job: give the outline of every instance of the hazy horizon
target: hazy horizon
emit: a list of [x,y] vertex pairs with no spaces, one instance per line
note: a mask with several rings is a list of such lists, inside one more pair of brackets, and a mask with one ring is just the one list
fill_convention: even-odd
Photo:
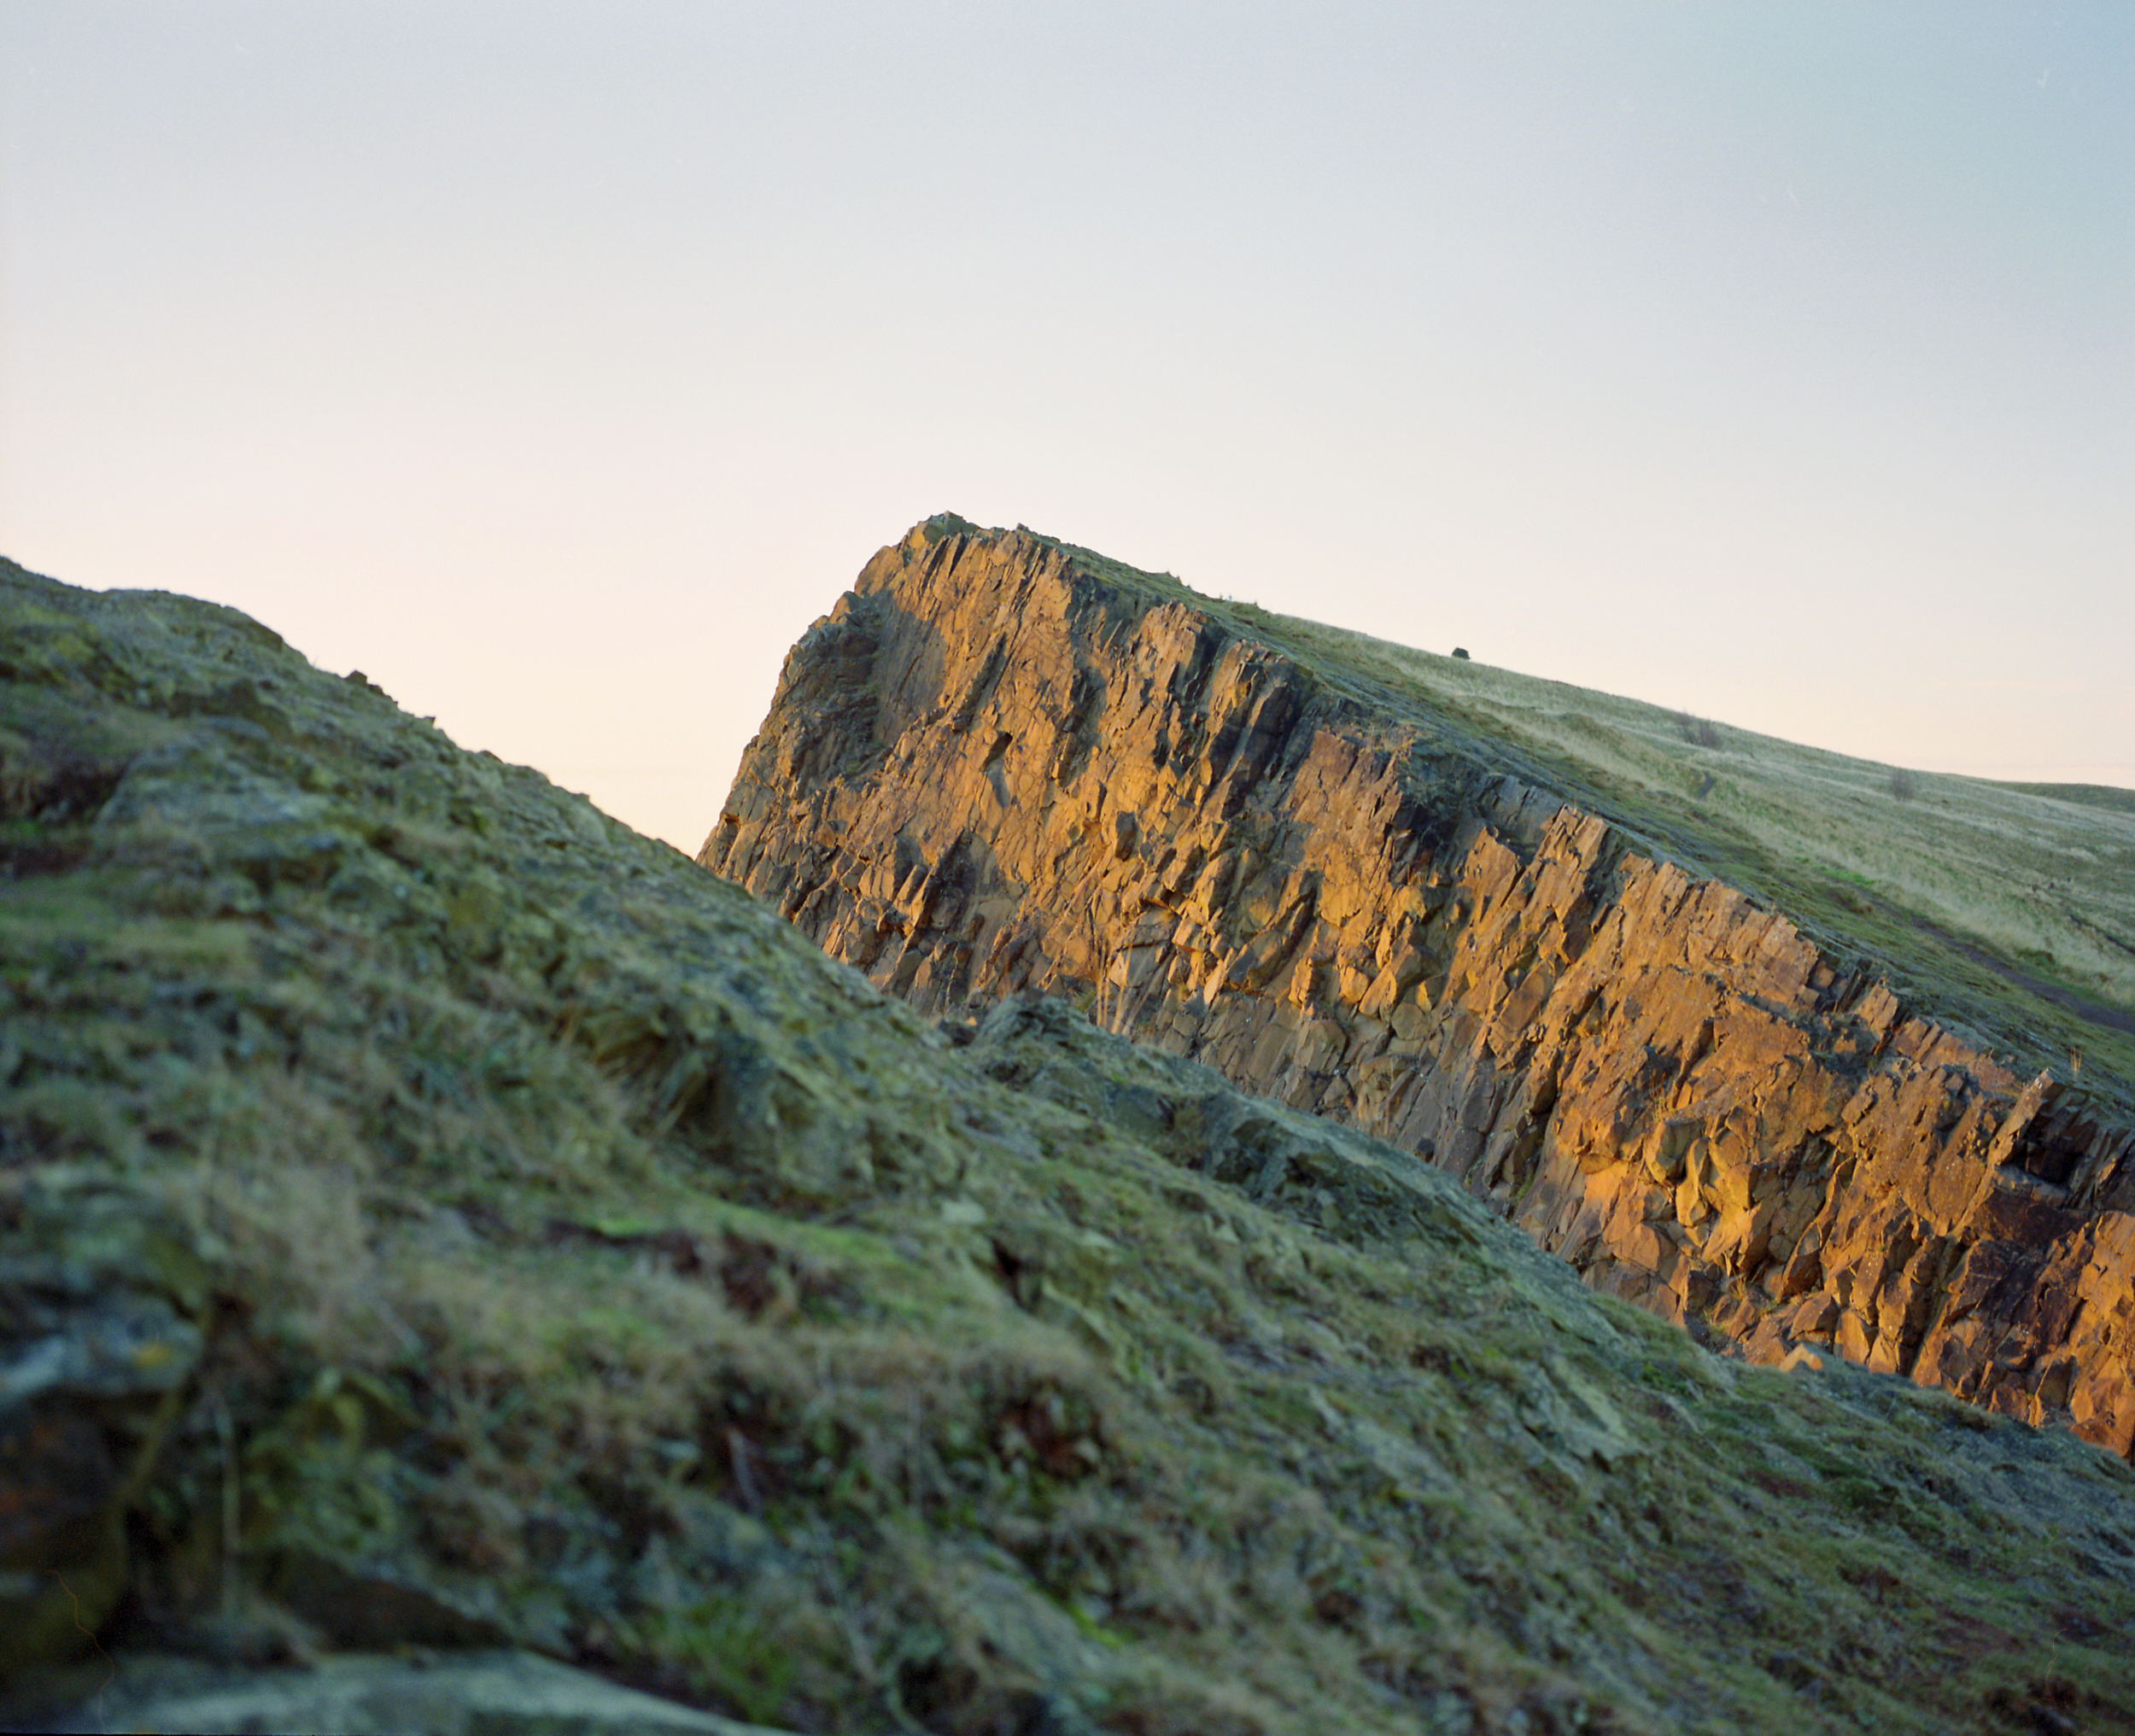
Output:
[[0,552],[72,584],[180,590],[245,609],[328,669],[362,668],[407,707],[693,853],[768,704],[785,650],[881,547],[933,511],[1036,529],[1214,593],[1870,760],[2004,780],[2135,785],[2135,11],[2108,5],[1575,4],[1281,7],[479,3],[11,0],[0,34]]

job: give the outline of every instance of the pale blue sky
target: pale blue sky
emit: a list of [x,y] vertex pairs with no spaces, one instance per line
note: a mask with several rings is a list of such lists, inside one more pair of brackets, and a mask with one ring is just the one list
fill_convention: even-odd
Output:
[[1933,769],[2135,783],[2135,7],[2117,3],[1628,3],[1395,5],[524,3],[6,0],[0,24],[0,551],[73,583],[180,589],[249,610],[328,668],[362,667],[409,707],[692,850],[709,827],[787,646],[881,545],[933,511],[1041,529],[1219,593],[1870,757]]

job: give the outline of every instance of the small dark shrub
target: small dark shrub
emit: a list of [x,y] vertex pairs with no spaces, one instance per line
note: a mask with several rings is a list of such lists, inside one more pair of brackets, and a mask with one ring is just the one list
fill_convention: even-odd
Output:
[[1456,646],[1451,654],[1454,658],[1459,660],[1471,660],[1469,652],[1465,648]]
[[1886,781],[1887,792],[1893,799],[1902,802],[1910,801],[1919,794],[1921,786],[1917,776],[1908,769],[1894,769],[1889,774]]

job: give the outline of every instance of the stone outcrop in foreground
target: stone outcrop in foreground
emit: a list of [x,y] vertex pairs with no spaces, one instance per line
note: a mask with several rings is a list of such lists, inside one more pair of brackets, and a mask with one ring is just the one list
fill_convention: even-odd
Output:
[[985,531],[945,517],[883,551],[790,655],[770,712],[699,860],[770,901],[826,950],[928,1011],[1036,988],[1080,995],[1105,1024],[1430,1158],[1605,1290],[1734,1340],[1758,1361],[1812,1345],[2127,1453],[2135,1446],[2135,1138],[2049,1073],[2028,1078],[1899,1002],[1885,982],[1830,962],[1781,915],[1646,853],[1424,708],[1301,663],[1178,586],[1023,532]]
[[330,1732],[334,1736],[492,1736],[506,1731],[544,1736],[781,1736],[781,1733],[694,1710],[611,1683],[533,1653],[478,1651],[409,1657],[348,1656],[268,1668],[242,1668],[193,1659],[127,1657],[97,1671],[79,1672],[86,1698],[56,1700],[47,1709],[28,1702],[5,1727],[25,1731],[126,1730],[202,1733]]

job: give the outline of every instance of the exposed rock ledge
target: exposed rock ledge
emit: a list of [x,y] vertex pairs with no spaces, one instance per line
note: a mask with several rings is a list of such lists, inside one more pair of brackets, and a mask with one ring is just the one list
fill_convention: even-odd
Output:
[[494,1651],[394,1657],[346,1655],[281,1668],[212,1667],[187,1658],[142,1657],[72,1672],[66,1684],[77,1693],[40,1716],[32,1702],[0,1704],[8,1727],[35,1731],[108,1730],[229,1733],[314,1730],[356,1736],[474,1736],[510,1729],[527,1736],[766,1736],[781,1734],[642,1694],[530,1652]]
[[821,945],[924,1008],[940,1012],[1031,987],[1085,995],[1108,1025],[1433,1159],[1602,1289],[1719,1333],[1767,1362],[1807,1341],[2034,1422],[2060,1422],[2126,1456],[2135,1446],[2135,1137],[2047,1073],[2031,1079],[1901,1004],[1884,982],[1836,967],[1787,921],[1731,888],[1632,851],[1605,821],[1488,764],[1473,743],[1378,710],[1219,620],[1190,593],[1036,537],[937,517],[876,556],[838,606],[798,644],[701,862],[771,901]]

